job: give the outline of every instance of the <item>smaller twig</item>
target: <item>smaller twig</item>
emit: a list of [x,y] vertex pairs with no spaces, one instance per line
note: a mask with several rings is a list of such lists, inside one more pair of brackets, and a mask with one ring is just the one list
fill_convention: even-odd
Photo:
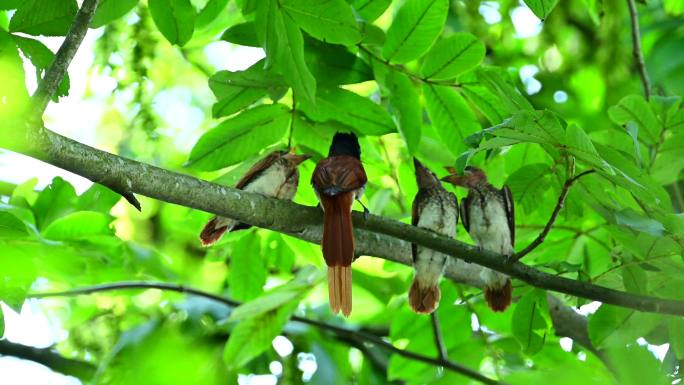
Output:
[[77,377],[85,382],[90,380],[96,370],[96,366],[88,362],[64,357],[51,348],[39,348],[23,345],[5,340],[0,342],[0,356],[11,356],[35,362],[43,365],[51,369],[56,372]]
[[677,211],[680,213],[684,211],[684,197],[679,186],[679,181],[675,181],[672,185],[672,194],[673,194],[675,198],[675,202],[677,203],[678,209]]
[[62,80],[67,72],[68,67],[84,38],[91,21],[98,6],[99,0],[84,0],[62,44],[56,54],[54,60],[46,72],[36,91],[33,96],[32,123],[39,120]]
[[438,358],[445,361],[448,360],[448,354],[442,335],[439,321],[436,310],[430,314],[436,348],[437,346]]
[[547,224],[537,238],[524,249],[518,253],[517,253],[510,259],[513,261],[518,261],[539,246],[543,242],[550,231],[562,208],[569,192],[571,186],[582,177],[595,172],[595,170],[587,170],[567,180],[564,185],[553,212]]
[[647,100],[650,98],[650,93],[651,85],[646,68],[641,46],[640,35],[638,20],[638,15],[635,2],[634,0],[627,0],[631,21],[633,49],[633,55],[635,59],[637,68],[638,69],[644,91],[644,94]]
[[365,52],[370,58],[375,60],[390,69],[398,71],[403,73],[414,80],[418,82],[436,85],[451,86],[456,87],[462,85],[454,82],[455,81],[438,81],[429,79],[425,77],[422,77],[412,72],[404,67],[400,65],[391,64],[389,61],[384,59],[368,48],[361,44],[357,44],[360,50]]

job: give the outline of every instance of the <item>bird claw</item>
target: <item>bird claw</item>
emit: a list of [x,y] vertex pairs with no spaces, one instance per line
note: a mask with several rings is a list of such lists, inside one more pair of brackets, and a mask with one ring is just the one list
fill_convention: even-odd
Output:
[[368,221],[370,213],[370,212],[364,205],[364,210],[363,214],[365,222],[366,221]]
[[515,254],[512,253],[504,256],[504,262],[507,264],[512,264],[516,262],[517,262],[517,257],[516,259]]

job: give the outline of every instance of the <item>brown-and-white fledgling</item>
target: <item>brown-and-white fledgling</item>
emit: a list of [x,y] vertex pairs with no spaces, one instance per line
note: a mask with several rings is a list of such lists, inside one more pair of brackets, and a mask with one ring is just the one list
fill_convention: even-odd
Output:
[[[442,179],[447,182],[468,188],[470,193],[461,203],[461,221],[468,232],[481,249],[499,253],[508,257],[512,256],[514,252],[515,229],[514,204],[510,190],[506,185],[501,189],[496,188],[488,182],[486,175],[480,168],[467,166],[463,175],[450,175]],[[484,267],[480,275],[485,283],[484,293],[486,302],[493,311],[503,311],[510,305],[512,296],[511,278],[503,274]]]
[[[310,158],[310,155],[299,155],[284,151],[273,151],[251,167],[234,188],[280,199],[291,200],[295,194],[297,189],[299,178],[298,166],[305,160]],[[226,217],[214,216],[205,226],[200,235],[200,240],[203,246],[210,246],[216,242],[227,232],[250,228],[251,226]]]
[[324,213],[324,220],[322,244],[322,251],[328,270],[329,301],[332,312],[337,314],[340,310],[347,317],[352,311],[352,279],[351,264],[354,258],[355,244],[353,233],[351,213],[353,202],[361,197],[364,191],[367,180],[366,174],[360,159],[360,148],[357,137],[352,133],[339,133],[334,134],[328,157],[319,161],[312,175],[312,184],[323,209]]
[[[445,190],[437,176],[428,169],[420,162],[414,158],[416,180],[419,190],[413,201],[412,214],[412,225],[427,229],[439,234],[451,237],[455,237],[458,218],[458,205],[456,196],[452,193]],[[449,262],[449,256],[422,246],[412,244],[412,255],[415,272],[414,279],[409,292],[409,304],[416,313],[432,313],[438,306],[441,295],[439,287],[440,280]]]

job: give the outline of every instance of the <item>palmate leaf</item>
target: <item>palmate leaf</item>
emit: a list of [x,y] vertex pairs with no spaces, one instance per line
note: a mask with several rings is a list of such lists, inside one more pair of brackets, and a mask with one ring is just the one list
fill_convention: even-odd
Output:
[[191,39],[194,32],[195,22],[195,10],[189,0],[149,0],[148,4],[152,18],[162,34],[171,44],[183,46]]
[[381,135],[397,131],[396,128],[389,114],[381,107],[367,98],[350,91],[339,88],[324,88],[319,91],[315,104],[307,101],[302,101],[300,106],[307,115],[314,120],[318,121],[335,120],[345,124],[353,128],[361,134],[370,135]]
[[78,10],[78,6],[76,0],[54,0],[50,1],[42,0],[27,0],[18,7],[10,22],[10,32],[23,32],[32,35],[59,36],[64,36],[68,31],[72,21]]
[[317,39],[327,42],[346,45],[352,45],[360,41],[362,36],[351,9],[350,5],[343,0],[284,0],[279,4],[285,12],[290,15],[297,24],[310,35]]
[[242,112],[234,117],[226,120],[206,133],[200,138],[191,151],[189,159],[186,165],[201,170],[214,170],[235,164],[252,155],[256,154],[264,148],[275,143],[284,136],[291,116],[289,109],[281,104],[259,106]]
[[407,0],[401,7],[397,13],[392,24],[387,32],[386,40],[382,51],[384,58],[393,63],[405,63],[419,58],[430,48],[444,28],[449,7],[449,0]]
[[256,17],[256,30],[258,39],[267,54],[266,67],[275,64],[278,68],[299,99],[312,101],[316,98],[316,80],[311,73],[306,64],[304,54],[304,41],[301,31],[293,19],[280,8],[276,0],[266,0],[258,2]]
[[101,0],[98,5],[96,12],[91,22],[91,28],[98,28],[111,22],[125,15],[133,9],[138,4],[138,0]]
[[460,74],[474,68],[482,62],[485,54],[485,45],[472,34],[460,32],[440,41],[431,48],[426,57],[420,72],[428,79],[441,80],[453,79]]
[[430,84],[424,84],[423,89],[428,112],[433,125],[445,144],[454,155],[460,155],[465,149],[465,138],[476,131],[480,130],[480,126],[474,114],[462,96],[456,91],[449,87]]

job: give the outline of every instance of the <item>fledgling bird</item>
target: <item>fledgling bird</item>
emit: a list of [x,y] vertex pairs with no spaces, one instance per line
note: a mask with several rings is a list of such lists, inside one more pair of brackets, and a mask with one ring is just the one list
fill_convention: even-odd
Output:
[[[479,168],[469,166],[464,169],[464,175],[450,175],[441,179],[447,182],[468,188],[470,193],[461,203],[461,221],[468,232],[481,249],[499,253],[507,257],[513,256],[514,250],[515,230],[514,205],[510,189],[506,186],[499,190],[489,183],[485,173]],[[493,311],[503,311],[510,305],[512,296],[512,289],[510,277],[487,268],[483,268],[481,276],[485,283],[485,300]]]
[[[455,236],[458,219],[458,205],[456,196],[452,193],[445,190],[437,176],[424,166],[421,162],[414,158],[416,180],[419,190],[413,201],[412,214],[412,225],[427,229],[439,234],[451,237]],[[449,257],[445,254],[412,243],[412,257],[415,270],[415,276],[409,291],[409,304],[416,313],[432,313],[438,306],[441,295],[439,287],[439,282],[449,261]]]
[[[295,194],[297,189],[299,178],[298,166],[311,156],[305,154],[299,155],[284,151],[273,151],[251,167],[234,188],[280,199],[291,200]],[[227,232],[250,228],[251,225],[242,223],[230,218],[215,216],[205,226],[200,235],[200,241],[203,246],[209,246],[215,243]]]
[[353,233],[351,213],[354,200],[359,200],[364,191],[367,177],[360,159],[360,148],[357,137],[352,133],[338,133],[334,135],[329,151],[328,157],[319,161],[312,175],[312,184],[324,212],[324,220],[322,244],[322,251],[328,270],[329,303],[334,315],[340,311],[347,317],[352,311],[352,279],[351,264],[354,258],[355,244]]

